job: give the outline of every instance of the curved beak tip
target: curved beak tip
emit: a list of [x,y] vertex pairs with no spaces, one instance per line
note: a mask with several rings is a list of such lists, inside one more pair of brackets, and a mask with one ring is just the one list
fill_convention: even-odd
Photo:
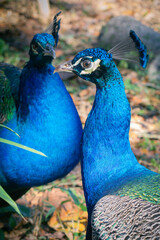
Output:
[[54,60],[56,57],[55,49],[53,48],[54,47],[48,44],[45,50],[44,51],[44,56],[49,56],[53,58]]

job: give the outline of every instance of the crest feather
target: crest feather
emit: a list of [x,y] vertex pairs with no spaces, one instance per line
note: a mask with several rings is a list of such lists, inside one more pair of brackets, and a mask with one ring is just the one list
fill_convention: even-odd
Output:
[[53,21],[45,31],[46,32],[52,34],[53,38],[54,36],[55,42],[55,46],[57,46],[59,38],[59,34],[61,19],[58,20],[58,17],[61,13],[61,11],[59,12],[54,16]]
[[112,58],[114,59],[121,60],[125,60],[135,62],[140,62],[140,65],[144,68],[146,68],[148,62],[149,56],[147,53],[147,49],[146,47],[137,35],[133,30],[130,30],[129,36],[128,37],[125,41],[121,42],[118,43],[118,44],[108,51],[108,53],[112,54]]

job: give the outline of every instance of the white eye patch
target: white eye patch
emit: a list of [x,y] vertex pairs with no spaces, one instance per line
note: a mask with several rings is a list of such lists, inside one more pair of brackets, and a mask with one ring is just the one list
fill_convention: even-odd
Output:
[[81,61],[82,58],[81,58],[78,60],[73,64],[72,63],[72,67],[74,67],[78,65]]
[[102,60],[98,59],[97,60],[93,62],[93,66],[91,67],[92,68],[86,69],[82,71],[81,72],[82,75],[90,74],[96,70],[100,65],[100,61]]
[[[71,65],[74,67],[78,65],[81,61],[83,58],[78,59],[74,64]],[[86,58],[93,58],[90,56],[86,56]]]

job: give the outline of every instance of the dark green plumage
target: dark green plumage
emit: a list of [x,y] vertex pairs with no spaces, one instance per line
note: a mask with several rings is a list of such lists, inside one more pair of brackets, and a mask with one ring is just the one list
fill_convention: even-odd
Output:
[[151,175],[141,178],[137,178],[133,181],[130,181],[122,187],[117,191],[117,195],[124,196],[128,196],[133,199],[138,198],[145,200],[154,204],[160,204],[160,175]]
[[16,67],[13,66],[5,63],[0,63],[0,123],[11,120],[12,117],[16,109],[16,103],[18,99],[18,95],[19,85],[21,70]]

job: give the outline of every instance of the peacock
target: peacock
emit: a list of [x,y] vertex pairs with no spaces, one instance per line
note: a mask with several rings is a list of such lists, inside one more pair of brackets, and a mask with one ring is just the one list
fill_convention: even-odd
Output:
[[92,109],[88,116],[85,126],[82,139],[81,156],[82,156],[81,167],[83,185],[88,214],[88,222],[86,240],[107,240],[116,239],[127,240],[152,239],[156,240],[160,239],[160,174],[154,172],[139,164],[131,149],[129,138],[129,134],[131,115],[130,105],[126,97],[124,85],[122,77],[113,59],[123,59],[136,61],[136,55],[133,48],[137,51],[140,64],[144,68],[146,67],[148,60],[147,50],[143,43],[132,29],[127,40],[118,44],[110,50],[106,50],[101,48],[89,48],[78,53],[72,60],[60,65],[56,70],[63,71],[72,71],[80,77],[86,80],[96,84],[96,94]]
[[16,142],[43,152],[47,157],[41,156],[0,142],[0,184],[13,199],[17,199],[27,191],[31,187],[45,184],[62,177],[69,173],[77,164],[80,158],[80,146],[82,131],[82,127],[80,119],[74,104],[58,73],[54,73],[55,68],[51,64],[53,59],[55,59],[55,47],[57,46],[60,26],[60,19],[58,19],[59,13],[55,15],[51,31],[53,33],[39,33],[34,36],[30,44],[29,54],[30,58],[24,67],[22,71],[15,67],[4,63],[0,63],[0,122],[12,129],[21,136],[19,138],[13,133],[4,128],[0,128],[0,137]]

